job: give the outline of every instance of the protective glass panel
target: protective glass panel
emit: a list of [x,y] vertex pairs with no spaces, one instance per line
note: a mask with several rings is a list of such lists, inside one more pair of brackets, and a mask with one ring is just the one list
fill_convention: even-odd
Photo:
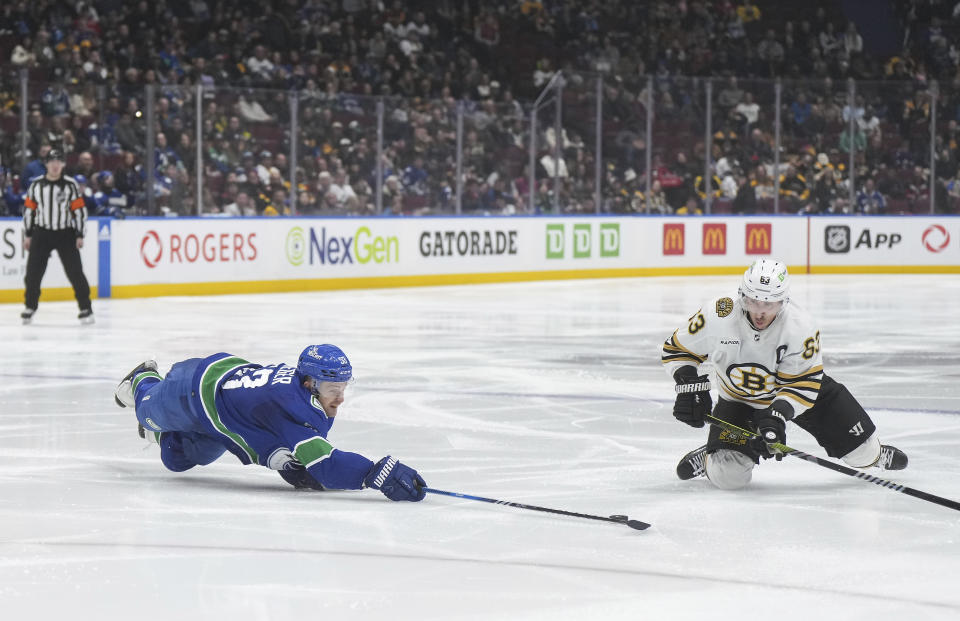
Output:
[[372,215],[376,213],[375,196],[376,176],[377,114],[376,97],[333,92],[329,88],[321,91],[308,81],[307,88],[298,94],[297,145],[297,213],[303,215]]
[[[457,109],[454,99],[433,100],[416,97],[406,98],[392,97],[385,100],[384,117],[382,179],[383,187],[382,193],[383,213],[390,215],[424,215],[455,212]],[[464,131],[464,177],[474,179],[480,170],[485,170],[488,162],[487,144],[480,140],[481,132],[468,126],[468,122],[474,119],[476,112],[473,108],[465,110]]]
[[798,175],[802,176],[810,193],[806,199],[791,195],[784,196],[780,211],[787,213],[844,213],[849,211],[850,149],[858,150],[863,146],[855,139],[851,142],[844,116],[849,115],[847,83],[825,78],[818,80],[784,80],[782,94],[783,123],[781,132],[783,148]]
[[[775,83],[771,80],[750,80],[727,77],[712,81],[712,150],[714,163],[710,181],[711,213],[771,213],[777,208],[776,177],[786,175],[790,165],[790,154],[781,150],[778,168],[776,154],[776,130]],[[703,183],[696,183],[697,196],[703,200],[705,191]]]

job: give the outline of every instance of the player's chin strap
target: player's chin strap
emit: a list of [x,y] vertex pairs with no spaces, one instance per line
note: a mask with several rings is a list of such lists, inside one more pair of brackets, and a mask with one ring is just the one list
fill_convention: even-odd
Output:
[[[768,447],[829,469],[873,483],[882,487],[949,508],[960,511],[960,502],[955,501],[879,478],[840,464],[814,456],[781,443],[768,443]],[[726,431],[733,436],[748,439],[759,438],[758,434],[716,417],[711,414],[707,414],[710,423]]]

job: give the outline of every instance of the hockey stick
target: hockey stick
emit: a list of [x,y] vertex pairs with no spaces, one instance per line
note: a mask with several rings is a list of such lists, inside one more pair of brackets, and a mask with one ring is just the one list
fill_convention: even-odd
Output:
[[[949,508],[960,511],[960,502],[955,501],[879,478],[840,464],[814,456],[781,443],[768,443],[767,445],[771,448],[829,469],[873,483],[882,487]],[[730,434],[748,439],[759,438],[759,435],[753,432],[739,427],[729,422],[707,414],[711,423],[725,430]]]
[[650,527],[650,524],[637,520],[632,520],[624,515],[614,515],[607,517],[573,512],[542,507],[519,503],[476,496],[455,492],[445,491],[427,487],[426,486],[425,491],[435,494],[485,502],[494,504],[505,505],[523,509],[527,509],[563,515],[623,524],[637,530],[644,530]]

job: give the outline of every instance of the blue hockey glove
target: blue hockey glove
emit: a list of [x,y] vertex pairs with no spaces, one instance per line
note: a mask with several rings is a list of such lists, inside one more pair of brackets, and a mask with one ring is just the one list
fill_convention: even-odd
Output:
[[321,491],[325,491],[325,489],[304,467],[298,464],[294,466],[292,462],[284,469],[278,471],[281,477],[289,484],[298,489],[306,488]]
[[695,368],[691,366],[686,366],[677,370],[674,374],[676,384],[675,388],[677,395],[673,411],[675,418],[693,427],[702,428],[705,423],[705,415],[712,412],[712,399],[709,391],[710,387],[709,379],[707,375],[698,376]]
[[762,443],[763,450],[759,451],[764,458],[775,457],[778,461],[782,459],[783,453],[768,446],[775,443],[784,444],[786,441],[786,421],[792,419],[794,411],[790,404],[782,400],[777,400],[767,408],[755,411],[753,415],[753,422]]
[[367,474],[364,479],[364,486],[379,490],[389,499],[395,501],[420,501],[426,496],[424,488],[428,486],[421,476],[412,468],[401,463],[396,459],[388,455],[376,463]]

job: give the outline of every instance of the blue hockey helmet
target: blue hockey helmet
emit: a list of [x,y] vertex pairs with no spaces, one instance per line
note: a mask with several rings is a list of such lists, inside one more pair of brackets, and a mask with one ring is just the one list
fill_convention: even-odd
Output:
[[302,375],[311,377],[318,382],[348,382],[352,377],[352,366],[342,349],[330,344],[309,345],[301,354],[298,360],[297,371]]

